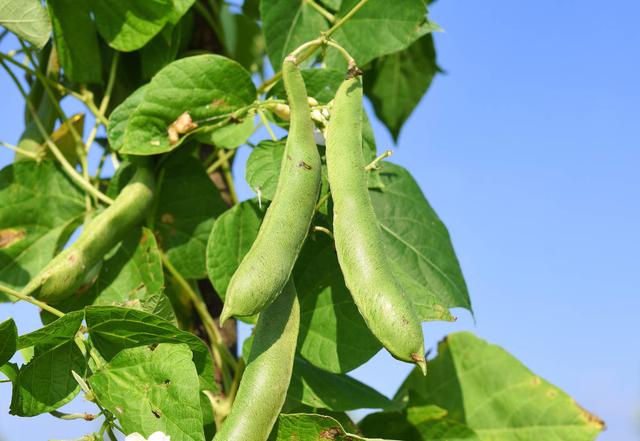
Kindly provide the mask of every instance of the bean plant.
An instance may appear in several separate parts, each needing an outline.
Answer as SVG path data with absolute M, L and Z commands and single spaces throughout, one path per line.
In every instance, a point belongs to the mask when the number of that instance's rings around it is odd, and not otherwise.
M 578 441 L 595 440 L 605 424 L 498 346 L 467 332 L 452 333 L 436 346 L 422 336 L 432 321 L 454 321 L 453 307 L 473 314 L 468 289 L 446 228 L 409 172 L 387 159 L 392 153 L 377 146 L 370 120 L 376 117 L 397 141 L 402 127 L 439 72 L 433 36 L 441 28 L 428 17 L 429 0 L 137 0 L 0 0 L 1 67 L 24 100 L 24 130 L 18 140 L 3 139 L 1 145 L 13 151 L 14 160 L 0 171 L 0 302 L 29 302 L 43 324 L 39 330 L 20 334 L 12 317 L 0 323 L 0 381 L 11 384 L 10 415 L 92 420 L 82 440 L 261 441 L 371 440 Z M 352 378 L 348 373 L 367 362 L 381 350 L 413 368 L 392 398 Z M 241 146 L 252 149 L 241 176 L 231 174 Z M 243 177 L 256 196 L 239 202 L 235 184 Z M 254 328 L 250 337 L 241 341 L 236 330 L 240 321 Z M 75 399 L 85 412 L 68 413 L 63 406 Z M 364 111 L 363 99 L 369 99 L 375 114 Z M 70 115 L 71 104 L 83 111 Z

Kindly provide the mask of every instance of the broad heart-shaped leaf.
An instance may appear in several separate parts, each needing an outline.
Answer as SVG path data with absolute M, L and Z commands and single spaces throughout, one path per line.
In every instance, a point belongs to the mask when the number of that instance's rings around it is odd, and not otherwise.
M 347 433 L 343 427 L 335 418 L 324 415 L 299 413 L 297 414 L 281 414 L 269 438 L 269 441 L 321 441 L 325 440 L 340 441 L 374 441 L 374 438 L 365 438 L 353 434 Z
M 206 259 L 208 276 L 217 292 L 223 300 L 230 280 L 244 256 L 249 250 L 257 235 L 266 207 L 260 208 L 256 200 L 247 200 L 235 206 L 216 219 L 207 243 L 207 252 Z
M 184 149 L 166 161 L 158 184 L 156 208 L 154 213 L 155 229 L 161 247 L 166 253 L 171 262 L 183 277 L 192 279 L 205 278 L 207 273 L 205 261 L 208 238 L 216 218 L 226 211 L 227 207 L 215 186 L 208 176 L 200 161 L 190 155 Z
M 370 0 L 331 36 L 347 50 L 361 67 L 376 58 L 405 49 L 424 33 L 423 25 L 426 20 L 427 11 L 423 0 L 396 0 L 392 2 L 385 0 Z M 346 63 L 340 54 L 334 50 L 329 50 L 325 61 L 329 67 L 346 67 Z M 357 5 L 360 0 L 343 0 L 337 18 L 343 17 Z
M 245 176 L 247 182 L 255 193 L 260 197 L 271 201 L 275 193 L 279 177 L 281 160 L 284 154 L 286 139 L 282 139 L 277 141 L 266 140 L 259 143 L 252 151 L 247 161 Z
M 118 151 L 124 146 L 124 137 L 129 118 L 138 106 L 138 105 L 142 103 L 149 84 L 145 84 L 139 88 L 125 99 L 119 106 L 114 109 L 109 118 L 109 123 L 107 127 L 107 135 L 111 149 Z
M 291 382 L 287 395 L 287 401 L 284 407 L 302 404 L 315 408 L 322 408 L 337 411 L 343 411 L 367 408 L 386 408 L 392 404 L 389 399 L 370 387 L 346 375 L 327 372 L 314 366 L 299 356 L 295 359 Z
M 368 415 L 358 424 L 364 435 L 415 441 L 481 441 L 474 431 L 463 424 L 454 420 L 447 416 L 447 411 L 436 406 L 429 405 L 410 408 L 406 411 L 400 412 L 381 412 Z
M 81 325 L 84 315 L 84 311 L 74 311 L 63 316 L 50 323 L 44 327 L 19 337 L 17 343 L 17 349 L 21 349 L 29 347 L 35 346 L 38 352 L 45 348 L 50 348 L 62 345 L 73 340 Z
M 446 410 L 450 418 L 471 428 L 481 441 L 587 441 L 594 440 L 604 428 L 604 423 L 580 407 L 564 392 L 534 374 L 510 354 L 498 346 L 490 344 L 467 332 L 451 334 L 439 344 L 437 357 L 429 363 L 429 374 L 425 377 L 414 370 L 399 390 L 396 399 L 408 403 L 407 413 L 410 417 L 419 406 L 435 405 Z
M 380 174 L 384 187 L 384 191 L 370 190 L 370 197 L 380 224 L 386 253 L 394 274 L 402 284 L 414 305 L 419 316 L 423 321 L 452 319 L 447 308 L 460 307 L 472 310 L 466 285 L 447 230 L 445 226 L 431 207 L 417 184 L 406 169 L 386 161 Z
M 250 105 L 256 98 L 256 90 L 249 73 L 238 63 L 222 56 L 206 54 L 180 59 L 168 65 L 156 74 L 146 89 L 141 102 L 132 113 L 126 129 L 121 153 L 141 155 L 148 155 L 166 152 L 178 147 L 185 136 L 175 143 L 170 142 L 167 130 L 186 111 L 199 128 L 194 131 L 201 134 L 213 118 L 220 117 L 216 122 L 224 121 L 228 114 Z
M 92 83 L 100 83 L 102 79 L 102 72 L 100 52 L 98 44 L 96 27 L 90 16 L 90 11 L 88 1 L 68 0 L 46 0 L 53 25 L 55 44 L 59 61 L 66 77 L 75 82 Z
M 82 309 L 87 305 L 120 306 L 142 310 L 170 321 L 176 320 L 170 301 L 164 294 L 164 279 L 162 263 L 160 253 L 153 233 L 145 228 L 135 228 L 129 232 L 117 246 L 106 255 L 97 278 L 91 287 L 86 291 L 69 299 L 63 304 L 58 307 L 65 311 L 70 311 Z
M 102 36 L 113 49 L 124 52 L 134 51 L 142 47 L 161 31 L 173 13 L 173 0 L 91 0 L 91 4 L 94 14 L 98 30 Z
M 339 266 L 333 241 L 321 233 L 307 240 L 294 269 L 295 282 L 297 287 L 301 310 L 301 318 L 298 347 L 300 352 L 308 361 L 325 370 L 338 373 L 352 370 L 366 362 L 381 349 L 381 345 L 371 333 L 360 315 L 346 286 Z
M 40 0 L 5 0 L 0 3 L 0 24 L 20 37 L 30 42 L 39 48 L 43 47 L 49 39 L 51 31 L 51 25 L 47 11 L 43 8 Z
M 263 67 L 264 41 L 264 37 L 260 27 L 255 20 L 249 17 L 245 14 L 232 14 L 229 4 L 225 3 L 221 9 L 220 16 L 220 20 L 224 36 L 224 42 L 228 54 L 251 72 L 261 72 Z
M 125 433 L 137 432 L 146 437 L 157 431 L 161 431 L 176 441 L 204 441 L 203 424 L 199 393 L 197 372 L 193 363 L 191 349 L 185 344 L 169 344 L 163 343 L 153 347 L 146 346 L 123 350 L 112 359 L 109 364 L 88 379 L 99 403 L 117 417 Z
M 216 390 L 213 374 L 213 366 L 209 351 L 201 339 L 190 333 L 177 328 L 171 323 L 157 316 L 141 311 L 126 308 L 98 306 L 90 306 L 85 309 L 86 324 L 93 343 L 104 358 L 110 360 L 124 349 L 159 343 L 186 343 L 193 353 L 193 358 L 200 380 L 201 390 Z
M 45 348 L 40 351 L 36 351 L 34 358 L 27 364 L 21 367 L 17 378 L 13 383 L 13 390 L 11 406 L 11 413 L 18 416 L 34 416 L 57 409 L 72 400 L 79 390 L 79 386 L 71 374 L 72 370 L 83 377 L 86 367 L 86 363 L 83 354 L 74 341 L 69 340 L 58 346 Z
M 10 318 L 0 323 L 0 367 L 10 360 L 14 354 L 17 348 L 17 328 L 13 319 Z
M 374 60 L 370 68 L 365 73 L 363 81 L 365 92 L 372 102 L 377 116 L 388 128 L 396 141 L 404 123 L 418 104 L 428 89 L 434 77 L 439 70 L 436 61 L 436 54 L 432 34 L 427 34 L 419 39 L 406 49 Z
M 0 283 L 15 289 L 20 289 L 45 266 L 62 247 L 77 224 L 81 221 L 85 210 L 84 199 L 81 192 L 67 177 L 58 165 L 50 161 L 37 162 L 33 161 L 20 161 L 6 167 L 0 171 Z M 8 300 L 4 295 L 0 293 L 0 300 Z
M 322 32 L 328 30 L 328 23 L 322 15 L 305 1 L 297 0 L 260 0 L 260 11 L 268 56 L 275 71 L 279 71 L 284 58 L 292 51 L 305 42 L 319 37 Z

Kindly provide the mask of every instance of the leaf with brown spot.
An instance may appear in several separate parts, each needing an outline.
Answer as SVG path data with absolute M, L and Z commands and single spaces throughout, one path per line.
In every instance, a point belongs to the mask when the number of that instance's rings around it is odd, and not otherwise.
M 0 248 L 8 248 L 25 237 L 26 233 L 24 229 L 18 229 L 10 228 L 8 229 L 0 230 Z

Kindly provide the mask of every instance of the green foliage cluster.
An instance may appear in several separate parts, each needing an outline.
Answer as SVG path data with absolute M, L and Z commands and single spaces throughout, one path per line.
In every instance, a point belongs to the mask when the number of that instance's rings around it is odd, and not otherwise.
M 43 327 L 21 336 L 12 318 L 0 323 L 0 372 L 12 386 L 10 414 L 26 417 L 49 413 L 57 418 L 101 419 L 100 429 L 85 439 L 115 439 L 115 434 L 164 432 L 174 441 L 233 440 L 259 441 L 374 440 L 586 441 L 595 439 L 605 425 L 556 387 L 537 376 L 502 349 L 468 333 L 452 334 L 440 343 L 425 375 L 416 367 L 391 400 L 347 374 L 390 345 L 380 335 L 395 329 L 384 314 L 366 314 L 367 292 L 356 292 L 357 267 L 345 272 L 344 255 L 362 230 L 388 264 L 383 270 L 402 291 L 392 308 L 405 308 L 416 323 L 454 320 L 451 308 L 472 309 L 465 281 L 447 230 L 408 171 L 379 155 L 369 120 L 358 101 L 349 123 L 332 132 L 331 123 L 342 120 L 333 100 L 345 78 L 362 76 L 363 91 L 380 120 L 395 138 L 439 71 L 432 33 L 440 29 L 427 15 L 429 0 L 246 0 L 241 7 L 221 0 L 46 0 L 6 0 L 0 4 L 0 25 L 16 36 L 16 49 L 0 55 L 0 65 L 14 81 L 25 101 L 24 132 L 16 146 L 1 142 L 16 153 L 14 162 L 0 171 L 0 302 L 22 300 L 40 307 Z M 268 301 L 238 319 L 256 324 L 255 335 L 243 342 L 236 341 L 234 319 L 220 327 L 223 301 L 233 295 L 234 275 L 259 235 L 268 209 L 282 203 L 276 198 L 298 185 L 283 165 L 297 141 L 310 138 L 310 129 L 329 142 L 305 145 L 320 156 L 310 204 L 284 277 Z M 340 182 L 350 183 L 348 167 L 337 167 L 345 153 L 364 159 L 358 199 L 368 214 L 353 213 L 354 226 L 334 221 Z M 238 146 L 252 146 L 244 177 L 258 197 L 239 203 L 231 170 Z M 308 100 L 294 106 L 293 88 L 281 81 L 283 60 L 294 52 Z M 67 116 L 60 105 L 62 98 L 82 102 L 93 124 L 85 129 L 85 114 Z M 86 401 L 86 414 L 65 414 L 58 409 L 82 393 Z M 359 409 L 377 410 L 356 424 L 347 412 Z M 263 125 L 273 136 L 253 144 L 249 139 Z M 289 225 L 280 218 L 270 229 L 286 237 Z M 281 207 L 295 215 L 301 204 L 291 199 Z M 278 125 L 291 135 L 277 140 L 271 129 Z M 234 401 L 251 404 L 251 420 Z M 267 241 L 257 258 L 272 259 Z M 114 164 L 113 177 L 102 172 L 106 161 Z M 309 131 L 302 136 L 296 126 L 301 120 Z M 342 140 L 349 141 L 350 152 L 339 151 Z M 81 228 L 80 238 L 69 245 L 73 232 Z M 89 156 L 100 159 L 91 167 Z

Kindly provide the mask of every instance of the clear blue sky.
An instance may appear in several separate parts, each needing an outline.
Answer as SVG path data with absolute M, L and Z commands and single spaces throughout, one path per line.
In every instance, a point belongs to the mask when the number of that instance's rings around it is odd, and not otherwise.
M 640 352 L 638 348 L 640 298 L 637 279 L 640 267 L 640 206 L 637 195 L 640 188 L 640 34 L 637 27 L 640 5 L 637 0 L 592 1 L 562 0 L 515 1 L 509 0 L 460 1 L 440 0 L 432 7 L 432 16 L 447 32 L 436 36 L 439 60 L 447 74 L 439 77 L 403 131 L 393 160 L 411 171 L 450 230 L 471 294 L 478 324 L 460 310 L 457 324 L 426 323 L 427 345 L 431 347 L 448 332 L 467 329 L 509 350 L 537 373 L 570 393 L 579 403 L 606 420 L 609 429 L 599 439 L 603 441 L 631 441 L 640 439 Z M 7 417 L 9 387 L 0 384 L 0 432 L 6 440 L 64 438 L 85 434 L 84 424 L 55 423 L 50 416 L 26 420 Z M 353 375 L 388 394 L 393 394 L 409 368 L 382 353 Z M 0 74 L 0 140 L 15 143 L 22 128 L 18 97 L 5 74 Z M 0 305 L 0 320 L 15 314 L 24 333 L 34 326 L 32 307 Z M 392 146 L 392 141 L 382 126 L 375 126 L 379 149 Z M 0 152 L 0 164 L 5 164 L 10 157 L 6 151 Z M 252 196 L 249 187 L 239 187 L 244 198 Z M 235 171 L 243 177 L 243 163 Z

